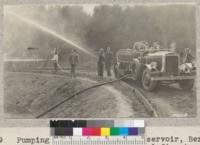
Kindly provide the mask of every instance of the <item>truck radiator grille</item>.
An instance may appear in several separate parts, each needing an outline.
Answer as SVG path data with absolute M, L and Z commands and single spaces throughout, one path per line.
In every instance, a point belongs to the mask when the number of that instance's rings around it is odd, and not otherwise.
M 165 69 L 167 74 L 172 75 L 178 75 L 178 67 L 179 63 L 178 56 L 166 56 L 166 69 Z

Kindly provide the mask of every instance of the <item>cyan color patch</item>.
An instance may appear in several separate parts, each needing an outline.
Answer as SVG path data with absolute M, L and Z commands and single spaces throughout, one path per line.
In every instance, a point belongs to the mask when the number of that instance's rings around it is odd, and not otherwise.
M 128 128 L 126 128 L 122 127 L 124 128 L 119 128 L 119 135 L 122 136 L 128 136 Z

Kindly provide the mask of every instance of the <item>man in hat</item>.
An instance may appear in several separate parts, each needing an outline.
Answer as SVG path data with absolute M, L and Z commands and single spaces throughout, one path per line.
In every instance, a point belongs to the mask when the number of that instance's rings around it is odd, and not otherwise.
M 160 46 L 159 42 L 155 42 L 154 41 L 153 46 L 154 51 L 156 51 L 160 50 Z
M 78 52 L 74 49 L 72 49 L 72 51 L 70 55 L 69 60 L 71 67 L 71 78 L 75 78 L 76 76 L 76 68 L 79 62 L 79 56 Z
M 110 48 L 111 47 L 107 47 L 105 54 L 105 67 L 107 72 L 107 76 L 110 77 L 111 77 L 111 69 L 113 62 L 113 53 Z
M 103 48 L 100 48 L 98 58 L 97 64 L 98 68 L 98 78 L 99 80 L 103 80 L 104 68 L 105 59 L 104 50 Z

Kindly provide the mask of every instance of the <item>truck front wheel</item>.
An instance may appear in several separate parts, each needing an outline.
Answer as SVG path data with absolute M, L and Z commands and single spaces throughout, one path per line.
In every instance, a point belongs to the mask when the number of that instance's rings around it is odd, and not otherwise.
M 193 88 L 194 84 L 194 80 L 180 80 L 179 83 L 180 88 L 184 89 L 185 90 L 191 90 Z
M 142 85 L 144 89 L 150 91 L 154 91 L 156 89 L 158 82 L 153 80 L 151 80 L 151 76 L 150 71 L 147 67 L 143 72 L 142 76 L 142 80 L 140 81 L 142 81 Z

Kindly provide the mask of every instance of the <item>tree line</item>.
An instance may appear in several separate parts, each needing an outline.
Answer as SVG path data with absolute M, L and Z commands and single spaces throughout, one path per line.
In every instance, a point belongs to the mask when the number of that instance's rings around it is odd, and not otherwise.
M 37 22 L 55 31 L 79 45 L 83 47 L 92 49 L 96 52 L 101 48 L 111 47 L 112 51 L 115 52 L 119 49 L 126 48 L 132 48 L 135 41 L 147 41 L 151 44 L 156 41 L 160 43 L 163 46 L 167 48 L 171 42 L 176 42 L 178 51 L 181 51 L 185 48 L 189 47 L 195 54 L 196 47 L 195 43 L 196 38 L 195 13 L 195 6 L 191 5 L 156 5 L 152 6 L 146 5 L 124 6 L 114 5 L 115 6 L 107 5 L 96 6 L 92 15 L 87 14 L 81 6 L 45 6 L 29 6 L 12 8 L 13 12 L 16 8 L 16 15 L 19 11 L 23 12 L 24 16 Z M 5 47 L 10 47 L 13 51 L 14 47 L 21 56 L 19 49 L 24 48 L 24 50 L 28 47 L 32 47 L 41 48 L 37 50 L 45 56 L 47 52 L 51 48 L 57 47 L 62 48 L 73 48 L 73 46 L 67 44 L 52 36 L 33 27 L 31 27 L 18 21 L 13 21 L 11 18 L 5 17 L 5 33 L 6 33 L 4 42 L 6 42 Z M 65 49 L 67 54 L 72 49 Z

